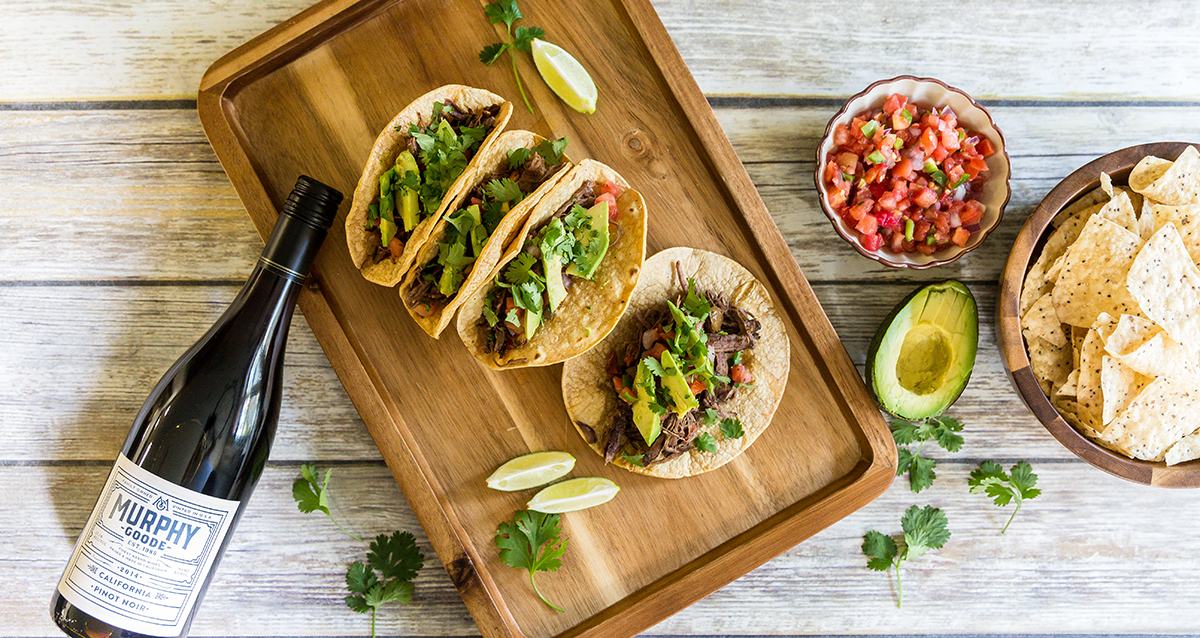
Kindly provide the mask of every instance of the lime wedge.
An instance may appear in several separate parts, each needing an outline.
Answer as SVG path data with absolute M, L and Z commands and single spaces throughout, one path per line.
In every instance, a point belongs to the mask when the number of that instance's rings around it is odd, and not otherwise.
M 530 510 L 551 514 L 563 513 L 585 509 L 602 504 L 610 500 L 616 495 L 620 488 L 608 478 L 588 477 L 568 480 L 545 488 L 539 492 L 529 501 L 528 506 Z
M 560 47 L 540 39 L 534 39 L 531 45 L 534 62 L 545 83 L 570 107 L 580 113 L 594 113 L 598 94 L 596 86 L 589 74 L 577 60 Z
M 513 459 L 503 464 L 487 479 L 486 484 L 490 488 L 502 491 L 518 491 L 543 485 L 564 476 L 573 469 L 576 460 L 570 453 L 554 451 L 527 454 Z

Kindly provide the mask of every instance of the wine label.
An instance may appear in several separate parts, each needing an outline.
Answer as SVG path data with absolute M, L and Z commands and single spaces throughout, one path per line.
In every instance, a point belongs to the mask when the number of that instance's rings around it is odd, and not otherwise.
M 71 604 L 98 619 L 122 629 L 151 636 L 178 636 L 184 629 L 222 543 L 233 522 L 239 502 L 200 494 L 169 482 L 141 468 L 122 454 L 117 460 L 93 512 L 81 534 L 57 590 Z

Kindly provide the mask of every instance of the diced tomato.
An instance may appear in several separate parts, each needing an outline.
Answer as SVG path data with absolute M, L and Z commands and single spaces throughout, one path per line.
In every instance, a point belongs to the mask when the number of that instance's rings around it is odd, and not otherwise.
M 888 114 L 891 114 L 899 110 L 904 108 L 908 101 L 908 97 L 898 94 L 891 94 L 885 101 L 883 107 L 883 111 Z
M 432 308 L 430 303 L 421 303 L 411 308 L 411 309 L 414 314 L 423 318 L 428 317 L 432 314 Z
M 869 235 L 863 235 L 860 240 L 860 242 L 866 250 L 871 251 L 878 250 L 882 243 L 882 237 L 877 234 L 873 234 Z
M 840 147 L 849 144 L 852 140 L 852 135 L 849 129 L 844 124 L 840 124 L 835 127 L 833 135 L 833 141 L 834 145 Z
M 912 163 L 909 159 L 905 158 L 897 162 L 897 163 L 893 170 L 893 177 L 901 179 L 912 179 L 915 175 Z
M 889 240 L 889 248 L 894 252 L 900 253 L 901 252 L 906 252 L 903 247 L 904 245 L 904 234 L 897 232 L 892 234 Z
M 403 251 L 404 247 L 404 243 L 397 237 L 393 237 L 388 244 L 388 249 L 390 252 L 393 259 L 398 259 Z
M 977 223 L 983 218 L 983 211 L 982 204 L 973 200 L 959 213 L 962 226 L 969 226 Z
M 661 327 L 657 328 L 658 336 L 658 340 L 669 340 L 674 339 L 676 335 L 675 331 L 671 330 L 665 330 Z
M 927 255 L 931 255 L 937 250 L 937 246 L 931 245 L 922 242 L 915 245 L 918 252 Z
M 982 138 L 976 145 L 976 149 L 979 154 L 985 158 L 989 157 L 995 153 L 995 150 L 990 141 L 986 138 Z
M 693 378 L 689 378 L 689 388 L 694 395 L 698 395 L 706 389 L 706 386 L 703 381 L 697 379 Z
M 849 209 L 848 214 L 856 223 L 864 218 L 874 206 L 874 202 L 871 200 L 866 200 L 859 203 Z
M 730 379 L 735 383 L 740 383 L 742 384 L 751 383 L 753 378 L 752 374 L 748 371 L 744 365 L 739 364 L 730 367 Z
M 829 193 L 829 202 L 830 206 L 836 209 L 844 205 L 847 199 L 849 192 L 848 186 L 847 188 L 835 190 Z
M 916 222 L 914 229 L 913 237 L 915 241 L 922 242 L 925 240 L 931 227 L 930 222 L 923 220 Z
M 865 235 L 870 235 L 876 233 L 878 229 L 878 222 L 876 216 L 872 214 L 867 214 L 856 224 L 855 229 L 859 232 Z
M 895 228 L 899 226 L 899 217 L 892 211 L 884 211 L 875 215 L 877 226 Z
M 619 214 L 619 210 L 616 201 L 616 197 L 613 193 L 605 191 L 595 198 L 595 203 L 607 203 L 609 207 L 609 214 L 608 216 L 610 221 L 616 221 Z
M 960 227 L 953 231 L 951 238 L 952 243 L 961 247 L 966 245 L 971 233 L 964 228 Z
M 652 357 L 656 359 L 660 358 L 662 353 L 666 350 L 666 345 L 661 342 L 657 342 L 647 351 L 646 355 Z
M 923 187 L 912 196 L 913 203 L 920 208 L 927 208 L 933 205 L 937 200 L 937 193 L 932 190 L 933 189 Z
M 981 158 L 971 158 L 967 164 L 967 170 L 970 175 L 970 179 L 973 180 L 980 174 L 988 170 L 986 162 Z
M 620 195 L 622 191 L 621 187 L 612 181 L 606 181 L 601 187 L 601 194 L 613 194 L 614 199 Z

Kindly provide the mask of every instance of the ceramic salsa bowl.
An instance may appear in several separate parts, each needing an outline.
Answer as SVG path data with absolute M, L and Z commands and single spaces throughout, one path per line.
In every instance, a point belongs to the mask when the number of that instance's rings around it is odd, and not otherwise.
M 988 112 L 965 93 L 938 80 L 905 75 L 873 83 L 863 91 L 850 98 L 829 122 L 817 150 L 815 181 L 822 209 L 839 235 L 864 256 L 891 267 L 922 269 L 953 262 L 982 244 L 999 223 L 1010 197 L 1010 163 L 1003 136 Z M 860 234 L 832 209 L 822 175 L 828 154 L 834 148 L 833 133 L 839 124 L 849 125 L 854 117 L 883 106 L 885 100 L 893 93 L 904 95 L 920 106 L 941 108 L 949 105 L 963 127 L 977 132 L 991 142 L 996 152 L 986 160 L 989 174 L 980 199 L 986 206 L 978 231 L 972 233 L 965 246 L 951 245 L 931 255 L 891 252 L 885 245 L 876 250 L 867 250 L 859 240 Z

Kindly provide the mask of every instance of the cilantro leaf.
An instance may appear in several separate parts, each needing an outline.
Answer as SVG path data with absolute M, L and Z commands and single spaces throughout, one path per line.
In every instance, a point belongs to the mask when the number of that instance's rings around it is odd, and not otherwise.
M 411 599 L 414 589 L 413 579 L 424 563 L 424 556 L 416 546 L 415 539 L 410 533 L 397 531 L 390 536 L 381 534 L 370 544 L 366 563 L 356 561 L 349 566 L 346 577 L 347 590 L 352 593 L 343 600 L 349 608 L 358 613 L 370 612 L 372 617 L 371 634 L 375 636 L 375 619 L 380 606 L 390 602 L 408 603 Z M 376 575 L 375 570 L 379 571 L 381 577 Z
M 416 575 L 423 565 L 425 556 L 418 549 L 414 536 L 408 532 L 395 531 L 391 536 L 380 534 L 369 544 L 368 561 L 371 566 L 379 571 L 383 578 L 389 580 L 411 581 Z
M 623 458 L 628 462 L 639 467 L 644 467 L 644 461 L 643 463 L 644 454 L 631 455 L 624 451 L 621 453 L 622 459 Z
M 507 26 L 511 27 L 512 23 L 524 17 L 519 9 L 515 0 L 499 0 L 483 8 L 490 24 L 492 23 L 504 22 Z
M 1041 490 L 1035 487 L 1037 480 L 1037 475 L 1033 473 L 1031 467 L 1027 462 L 1021 461 L 1012 467 L 1011 475 L 1004 472 L 1001 466 L 993 461 L 986 461 L 969 475 L 968 483 L 971 494 L 983 492 L 992 497 L 995 505 L 1003 507 L 1011 503 L 1017 503 L 1012 514 L 1000 533 L 1005 533 L 1025 499 L 1032 499 L 1041 494 Z
M 311 513 L 315 511 L 322 511 L 343 533 L 363 543 L 363 539 L 346 530 L 332 515 L 328 505 L 328 497 L 327 490 L 333 470 L 326 470 L 323 481 L 318 481 L 318 470 L 314 464 L 303 464 L 300 469 L 302 475 L 293 484 L 293 497 L 297 504 L 299 510 L 304 513 Z
M 704 425 L 709 426 L 716 424 L 720 421 L 721 418 L 719 413 L 714 408 L 706 408 L 701 418 Z
M 504 279 L 506 283 L 517 285 L 523 284 L 532 280 L 538 276 L 531 270 L 538 261 L 531 254 L 524 252 L 520 252 L 506 267 L 504 273 Z
M 941 548 L 951 535 L 947 528 L 947 519 L 940 509 L 929 506 L 920 509 L 914 505 L 907 510 L 901 520 L 903 535 L 897 539 L 872 530 L 866 533 L 863 540 L 862 551 L 868 558 L 868 568 L 877 571 L 885 571 L 891 568 L 895 569 L 897 589 L 897 608 L 902 605 L 902 586 L 900 574 L 900 567 L 904 561 L 918 557 L 929 550 Z
M 654 376 L 661 377 L 665 376 L 666 372 L 659 361 L 651 356 L 647 356 L 643 361 L 646 367 Z
M 936 463 L 935 459 L 925 458 L 913 453 L 907 448 L 899 448 L 899 454 L 897 476 L 901 476 L 905 473 L 909 472 L 910 488 L 916 494 L 930 486 L 937 475 L 934 470 Z
M 478 54 L 481 62 L 489 66 L 495 63 L 500 57 L 509 45 L 504 43 L 493 43 L 485 47 Z
M 897 445 L 907 445 L 913 443 L 924 441 L 925 439 L 921 437 L 918 426 L 915 424 L 904 421 L 893 421 L 889 426 L 892 432 L 893 437 Z
M 683 303 L 683 309 L 687 311 L 690 315 L 703 321 L 711 312 L 711 305 L 703 298 L 696 293 L 696 285 L 693 279 L 688 278 L 688 291 Z
M 744 437 L 744 431 L 742 425 L 738 419 L 734 418 L 726 418 L 720 422 L 720 428 L 725 437 L 729 439 L 736 439 Z
M 499 549 L 499 557 L 507 566 L 528 570 L 532 587 L 541 600 L 551 607 L 560 612 L 564 610 L 550 602 L 538 590 L 534 576 L 538 571 L 556 571 L 562 564 L 561 557 L 565 551 L 565 540 L 560 539 L 561 529 L 559 515 L 520 510 L 515 513 L 513 521 L 501 523 L 498 527 L 494 541 Z
M 485 194 L 489 197 L 498 201 L 519 201 L 524 195 L 517 183 L 506 177 L 501 179 L 490 181 L 484 188 Z
M 693 442 L 697 448 L 704 452 L 713 453 L 717 453 L 716 442 L 713 436 L 707 432 L 703 432 L 696 436 Z
M 929 549 L 940 549 L 949 538 L 951 534 L 947 528 L 947 520 L 945 515 L 940 509 L 929 506 L 922 508 L 913 505 L 905 513 L 902 519 L 901 524 L 904 531 L 904 539 L 907 546 L 906 558 L 914 558 Z
M 508 41 L 489 45 L 479 53 L 480 60 L 487 65 L 493 64 L 506 49 L 509 53 L 514 77 L 526 106 L 530 113 L 534 112 L 525 93 L 516 64 L 515 50 L 530 52 L 532 39 L 545 37 L 542 28 L 521 26 L 514 29 L 513 24 L 524 17 L 517 5 L 516 0 L 496 0 L 483 8 L 489 23 L 494 24 L 502 22 L 506 25 Z
M 568 144 L 568 139 L 564 137 L 556 140 L 545 140 L 539 143 L 534 147 L 534 151 L 541 155 L 548 165 L 555 165 L 561 163 L 563 151 Z
M 862 551 L 868 558 L 868 568 L 877 571 L 884 571 L 893 566 L 893 562 L 899 553 L 897 545 L 894 539 L 877 531 L 871 530 L 864 535 L 862 546 Z
M 483 305 L 482 312 L 484 318 L 490 327 L 494 327 L 499 322 L 499 318 L 489 305 Z
M 533 150 L 526 147 L 519 147 L 508 152 L 507 156 L 510 170 L 517 170 L 526 163 Z
M 946 417 L 934 417 L 928 421 L 932 431 L 932 435 L 943 449 L 953 453 L 958 452 L 963 444 L 963 438 L 956 433 L 962 430 L 963 426 L 955 419 Z

